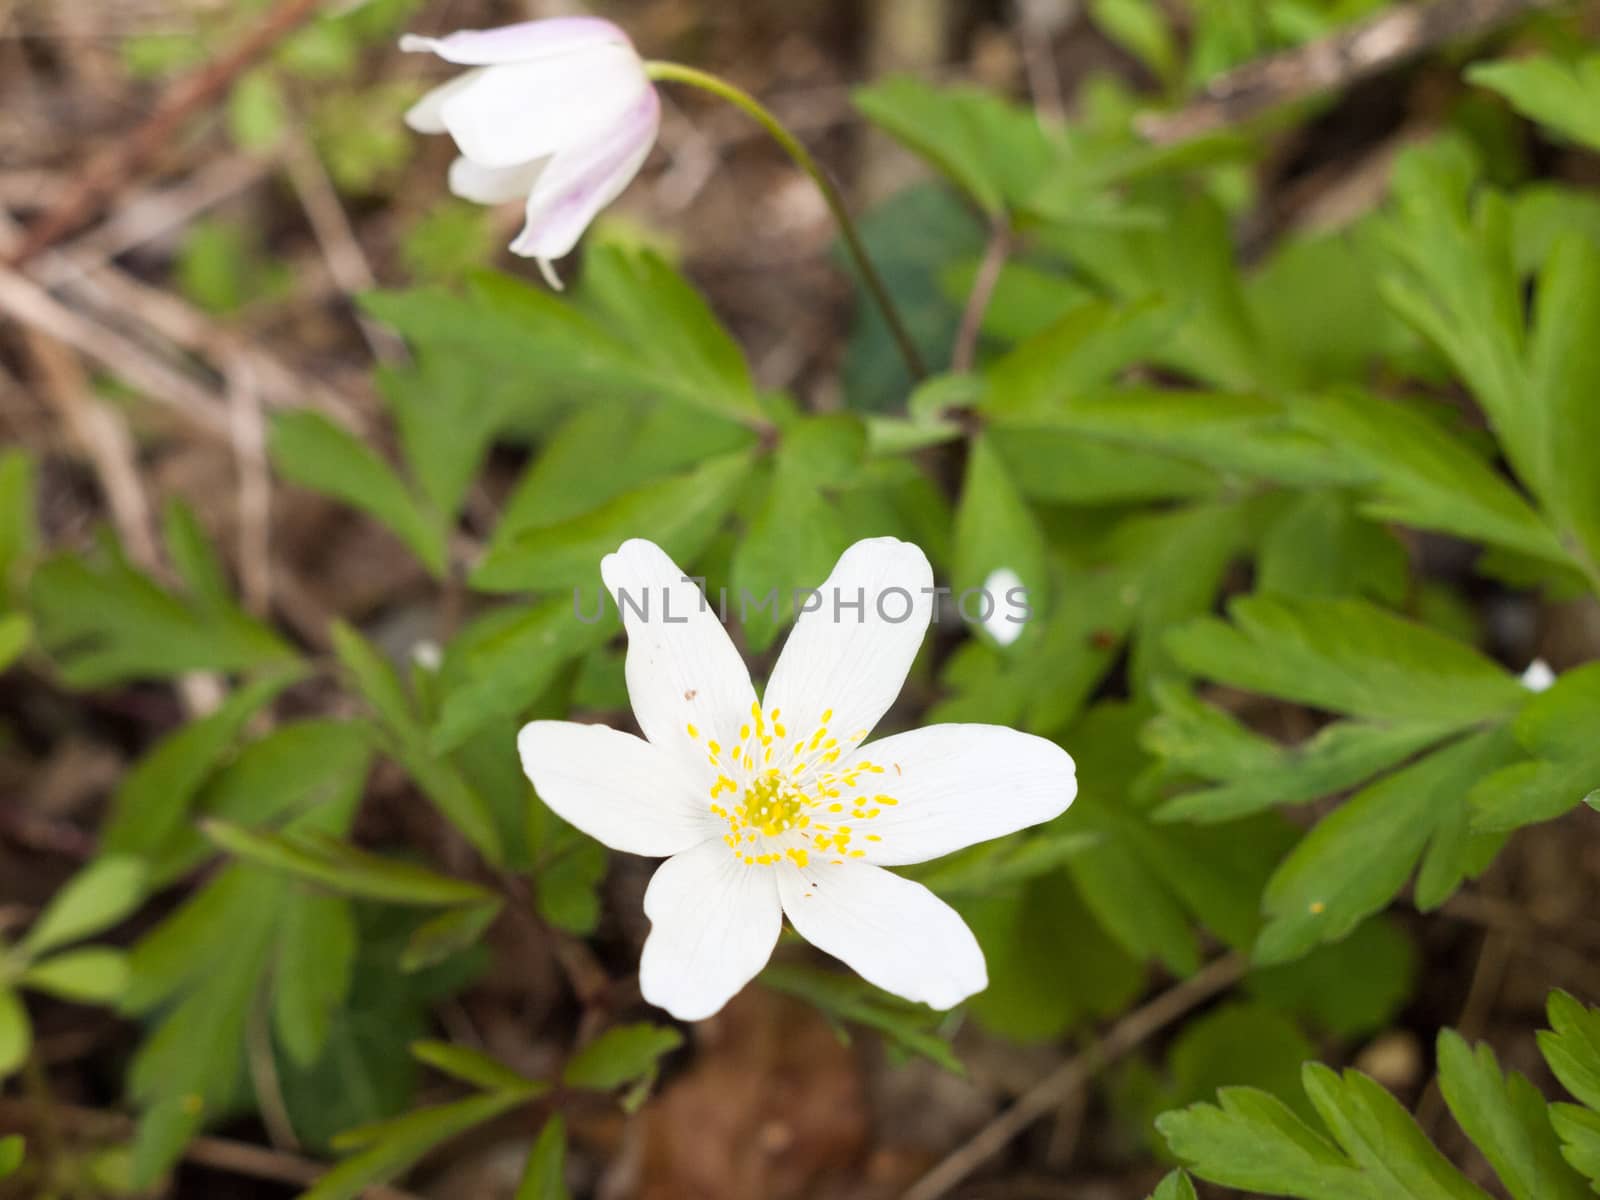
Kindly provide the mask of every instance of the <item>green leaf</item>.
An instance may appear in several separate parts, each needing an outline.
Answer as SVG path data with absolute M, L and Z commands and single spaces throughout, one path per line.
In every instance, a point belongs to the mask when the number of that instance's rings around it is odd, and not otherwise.
M 966 1002 L 979 1024 L 995 1034 L 1024 1043 L 1045 1042 L 1094 1016 L 1109 1016 L 1133 1001 L 1140 988 L 1144 973 L 1138 963 L 1104 930 L 1065 871 L 1039 876 L 1020 887 L 988 895 L 951 897 L 954 904 L 976 934 L 987 960 L 989 987 Z
M 1273 1097 L 1256 1089 L 1232 1088 L 1220 1090 L 1217 1105 L 1200 1104 L 1161 1116 L 1156 1123 L 1170 1146 L 1192 1173 L 1210 1182 L 1246 1191 L 1314 1200 L 1486 1200 L 1488 1195 L 1470 1183 L 1428 1142 L 1408 1113 L 1383 1088 L 1353 1071 L 1341 1076 L 1312 1062 L 1303 1069 L 1302 1085 L 1334 1139 L 1332 1143 Z
M 417 1060 L 440 1071 L 484 1090 L 514 1093 L 528 1099 L 548 1091 L 548 1084 L 531 1079 L 508 1067 L 484 1053 L 470 1048 L 432 1040 L 413 1042 L 409 1050 Z
M 1211 617 L 1188 623 L 1168 636 L 1168 646 L 1181 665 L 1209 679 L 1316 707 L 1381 721 L 1459 728 L 1508 716 L 1528 698 L 1518 680 L 1473 649 L 1427 627 L 1409 622 L 1359 600 L 1254 595 L 1239 598 L 1229 606 L 1232 626 Z
M 1035 612 L 1046 611 L 1050 594 L 1046 544 L 1033 514 L 1009 478 L 1004 464 L 984 438 L 975 439 L 970 445 L 965 476 L 955 519 L 952 582 L 958 597 L 970 590 L 983 589 L 992 572 L 1006 567 L 1015 573 L 1028 591 L 1028 603 Z M 994 604 L 1002 604 L 1003 598 L 995 597 Z
M 1293 963 L 1252 969 L 1244 983 L 1248 991 L 1269 1003 L 1301 1016 L 1318 1028 L 1348 1039 L 1377 1032 L 1392 1020 L 1409 998 L 1417 971 L 1417 955 L 1408 936 L 1397 925 L 1384 917 L 1363 922 L 1343 940 L 1316 948 Z
M 613 608 L 602 599 L 597 560 L 592 574 L 602 615 L 594 620 L 587 599 L 580 605 L 573 596 L 559 595 L 533 606 L 496 609 L 458 635 L 449 648 L 444 675 L 446 682 L 429 745 L 437 755 L 452 752 L 496 721 L 520 718 L 556 681 L 571 661 L 596 649 L 614 637 L 620 624 Z
M 57 659 L 65 683 L 74 688 L 96 688 L 142 678 L 166 678 L 197 670 L 231 672 L 284 663 L 296 655 L 278 635 L 231 604 L 219 608 L 211 598 L 192 599 L 171 594 L 131 567 L 119 551 L 109 545 L 101 559 L 60 556 L 43 563 L 32 577 L 30 599 L 44 647 Z
M 1562 674 L 1548 690 L 1531 698 L 1512 726 L 1517 740 L 1534 759 L 1506 767 L 1478 782 L 1470 796 L 1473 811 L 1472 828 L 1485 832 L 1506 832 L 1533 823 L 1553 819 L 1600 793 L 1600 746 L 1590 733 L 1600 719 L 1600 665 L 1590 664 Z
M 14 1073 L 26 1060 L 32 1045 L 32 1029 L 26 1009 L 16 990 L 0 985 L 0 1081 Z
M 200 790 L 235 744 L 250 720 L 295 680 L 294 674 L 279 672 L 236 689 L 212 713 L 184 725 L 155 745 L 121 780 L 114 793 L 101 843 L 106 851 L 154 860 L 171 848 L 175 838 L 187 833 L 187 818 Z
M 385 750 L 396 759 L 444 816 L 491 864 L 503 862 L 503 848 L 494 815 L 484 797 L 473 788 L 454 763 L 438 754 L 425 727 L 416 716 L 396 671 L 358 632 L 337 620 L 330 629 L 334 652 L 356 688 L 377 715 L 385 735 Z
M 0 1180 L 16 1173 L 25 1159 L 25 1140 L 19 1133 L 0 1137 Z
M 132 1186 L 146 1189 L 153 1188 L 164 1174 L 176 1164 L 189 1142 L 198 1133 L 207 1112 L 199 1096 L 182 1095 L 160 1101 L 150 1106 L 141 1114 L 134 1137 L 130 1181 Z
M 1096 26 L 1111 40 L 1138 59 L 1160 79 L 1172 81 L 1179 69 L 1178 50 L 1163 10 L 1143 4 L 1138 0 L 1092 0 L 1089 11 Z
M 513 1200 L 570 1200 L 570 1194 L 565 1185 L 564 1174 L 566 1144 L 565 1125 L 558 1112 L 547 1120 L 532 1148 Z
M 1538 1034 L 1539 1049 L 1555 1076 L 1571 1094 L 1591 1109 L 1600 1110 L 1600 1009 L 1587 1007 L 1565 991 L 1555 990 L 1548 997 L 1548 1017 L 1551 1029 Z
M 1145 297 L 1125 305 L 1091 300 L 1071 310 L 1043 330 L 1018 344 L 984 371 L 985 390 L 979 407 L 986 415 L 1000 421 L 1025 421 L 1071 405 L 1074 398 L 1104 387 L 1126 368 L 1149 357 L 1176 327 L 1180 313 L 1157 298 Z
M 1293 1021 L 1273 1009 L 1257 1003 L 1230 1003 L 1212 1010 L 1186 1024 L 1171 1046 L 1166 1063 L 1174 1104 L 1191 1103 L 1227 1086 L 1257 1086 L 1309 1115 L 1310 1110 L 1298 1094 L 1301 1066 L 1315 1055 L 1314 1047 Z
M 120 922 L 136 909 L 145 896 L 148 874 L 144 863 L 128 855 L 107 853 L 82 869 L 63 885 L 34 923 L 18 948 L 22 954 L 35 958 L 49 951 L 103 931 Z
M 947 1040 L 933 1030 L 942 1015 L 879 990 L 854 975 L 778 962 L 766 967 L 759 977 L 763 985 L 811 1004 L 833 1023 L 843 1036 L 845 1022 L 876 1030 L 902 1052 L 918 1055 L 959 1076 L 966 1073 Z
M 1465 76 L 1475 84 L 1492 89 L 1507 98 L 1520 113 L 1592 148 L 1600 149 L 1600 54 L 1591 54 L 1583 58 L 1564 62 L 1547 56 L 1476 64 L 1468 69 Z
M 747 422 L 762 422 L 762 411 L 748 367 L 739 346 L 718 321 L 700 294 L 660 256 L 644 248 L 603 245 L 589 249 L 579 298 L 600 315 L 609 331 L 630 347 L 640 372 L 669 383 L 678 399 Z
M 937 88 L 903 75 L 854 90 L 854 104 L 870 119 L 927 161 L 964 191 L 991 216 L 998 216 L 1029 198 L 1056 154 L 1035 113 L 972 87 Z
M 1483 1153 L 1514 1200 L 1582 1200 L 1589 1195 L 1588 1186 L 1564 1161 L 1547 1113 L 1544 1098 L 1525 1077 L 1515 1071 L 1503 1076 L 1492 1049 L 1481 1043 L 1475 1051 L 1454 1031 L 1444 1030 L 1438 1038 L 1438 1083 L 1450 1110 L 1467 1135 Z
M 1345 495 L 1329 491 L 1305 492 L 1290 502 L 1266 530 L 1257 555 L 1255 587 L 1262 592 L 1304 596 L 1364 595 L 1392 605 L 1403 602 L 1407 590 L 1409 564 L 1403 544 L 1384 527 L 1356 516 Z
M 1455 840 L 1466 828 L 1466 793 L 1480 776 L 1505 762 L 1511 752 L 1507 732 L 1499 730 L 1467 736 L 1365 788 L 1317 824 L 1279 865 L 1262 899 L 1269 920 L 1253 952 L 1258 962 L 1277 963 L 1296 957 L 1318 943 L 1341 939 L 1366 917 L 1380 910 L 1398 892 L 1427 848 L 1416 896 L 1418 908 L 1431 909 L 1442 903 L 1465 876 L 1483 870 L 1488 860 Z
M 1174 687 L 1156 687 L 1154 695 L 1162 712 L 1143 729 L 1144 746 L 1164 760 L 1165 769 L 1202 777 L 1212 785 L 1182 793 L 1165 802 L 1154 814 L 1158 821 L 1216 822 L 1230 820 L 1275 806 L 1298 804 L 1342 791 L 1400 763 L 1448 736 L 1450 727 L 1425 723 L 1379 724 L 1351 721 L 1332 722 L 1298 745 L 1282 746 L 1246 729 L 1231 716 Z
M 567 1086 L 597 1090 L 611 1090 L 655 1072 L 661 1056 L 682 1045 L 682 1035 L 674 1028 L 645 1023 L 613 1027 L 580 1049 L 568 1062 L 563 1073 L 563 1081 Z
M 272 1018 L 279 1042 L 290 1057 L 304 1067 L 315 1062 L 325 1046 L 334 1016 L 347 1000 L 358 941 L 357 927 L 348 901 L 342 897 L 306 892 L 292 895 L 282 913 L 273 979 Z
M 1554 518 L 1566 534 L 1573 554 L 1583 564 L 1592 583 L 1600 578 L 1600 479 L 1584 449 L 1600 444 L 1600 406 L 1594 403 L 1595 380 L 1600 378 L 1600 342 L 1591 335 L 1600 324 L 1600 244 L 1580 234 L 1570 232 L 1554 244 L 1538 281 L 1535 326 L 1529 353 L 1531 404 L 1540 415 L 1544 461 L 1541 472 L 1542 492 Z M 1594 60 L 1596 79 L 1600 83 L 1600 58 Z
M 1487 542 L 1565 565 L 1571 559 L 1555 534 L 1537 512 L 1467 445 L 1411 406 L 1354 394 L 1303 399 L 1294 409 L 1295 422 L 1329 441 L 1370 470 L 1373 499 L 1367 507 L 1370 516 Z
M 215 819 L 203 823 L 205 834 L 222 849 L 248 862 L 288 873 L 343 894 L 400 904 L 429 907 L 442 905 L 479 904 L 495 899 L 492 893 L 475 884 L 445 876 L 416 864 L 384 858 L 322 835 L 253 831 Z
M 710 459 L 693 470 L 636 488 L 579 517 L 550 526 L 524 530 L 506 541 L 494 544 L 472 574 L 472 586 L 489 591 L 519 591 L 531 589 L 580 587 L 594 583 L 600 559 L 630 537 L 645 537 L 658 543 L 677 562 L 686 565 L 694 561 L 715 534 L 738 497 L 753 463 L 749 454 L 737 453 Z
M 436 1146 L 500 1115 L 523 1101 L 522 1095 L 492 1092 L 438 1106 L 421 1109 L 362 1131 L 363 1143 L 368 1147 L 325 1174 L 299 1200 L 355 1200 L 370 1186 L 396 1179 Z
M 836 506 L 815 482 L 781 455 L 771 474 L 767 492 L 734 551 L 730 574 L 731 589 L 739 600 L 731 614 L 738 617 L 751 651 L 765 650 L 794 616 L 796 590 L 810 587 L 824 579 L 849 543 Z
M 1549 1108 L 1551 1122 L 1562 1142 L 1562 1154 L 1572 1166 L 1586 1176 L 1596 1188 L 1600 1188 L 1600 1113 L 1569 1104 L 1554 1104 Z
M 35 471 L 32 459 L 18 448 L 0 450 L 0 603 L 9 605 L 20 598 L 23 569 L 36 550 L 38 536 L 35 506 Z
M 1187 1174 L 1180 1170 L 1171 1172 L 1163 1178 L 1148 1200 L 1198 1200 L 1194 1187 Z
M 501 910 L 501 902 L 464 906 L 447 910 L 416 928 L 399 960 L 402 971 L 411 972 L 433 967 L 477 943 Z
M 393 469 L 362 441 L 327 418 L 308 409 L 281 410 L 272 417 L 269 446 L 274 464 L 285 479 L 348 503 L 375 518 L 399 537 L 434 575 L 441 576 L 446 568 L 446 524 L 426 508 Z
M 18 613 L 0 615 L 0 673 L 9 668 L 26 649 L 33 636 L 33 623 L 26 614 Z
M 130 977 L 129 958 L 121 951 L 109 947 L 91 946 L 61 953 L 36 962 L 21 974 L 18 981 L 22 986 L 81 1003 L 108 1004 L 118 1001 L 126 990 Z

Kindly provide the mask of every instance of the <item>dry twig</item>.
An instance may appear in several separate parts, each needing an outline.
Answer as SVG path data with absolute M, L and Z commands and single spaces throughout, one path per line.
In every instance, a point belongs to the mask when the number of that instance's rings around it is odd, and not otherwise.
M 243 71 L 313 14 L 321 0 L 280 0 L 264 19 L 228 52 L 173 84 L 143 123 L 90 164 L 73 188 L 32 226 L 22 244 L 9 257 L 11 266 L 21 265 L 92 219 L 108 198 L 138 175 L 173 138 L 186 120 L 223 94 Z
M 1401 4 L 1351 29 L 1246 64 L 1213 80 L 1198 100 L 1175 113 L 1150 115 L 1139 122 L 1139 131 L 1158 144 L 1182 141 L 1247 121 L 1270 109 L 1321 92 L 1339 90 L 1398 63 L 1418 56 L 1448 42 L 1484 34 L 1538 8 L 1551 6 L 1561 0 L 1436 0 L 1428 5 Z
M 1062 1064 L 914 1184 L 901 1200 L 939 1200 L 1038 1119 L 1054 1111 L 1097 1072 L 1135 1048 L 1145 1040 L 1237 981 L 1245 971 L 1246 961 L 1235 953 L 1217 958 L 1195 974 L 1116 1022 L 1090 1049 Z

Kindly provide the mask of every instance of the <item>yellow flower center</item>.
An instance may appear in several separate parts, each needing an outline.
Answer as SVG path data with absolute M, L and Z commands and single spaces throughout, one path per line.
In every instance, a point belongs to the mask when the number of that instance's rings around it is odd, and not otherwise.
M 876 777 L 887 773 L 884 766 L 858 758 L 840 764 L 848 750 L 830 733 L 831 709 L 824 711 L 816 731 L 791 740 L 778 709 L 765 710 L 753 703 L 750 722 L 743 724 L 726 749 L 717 739 L 705 740 L 709 763 L 719 771 L 709 789 L 709 810 L 729 824 L 724 840 L 734 855 L 748 865 L 773 866 L 787 859 L 802 868 L 808 865 L 812 852 L 829 853 L 831 863 L 866 856 L 866 850 L 854 842 L 879 842 L 879 836 L 859 833 L 854 823 L 869 823 L 899 800 L 876 789 Z M 865 729 L 847 737 L 850 748 L 866 738 Z M 700 731 L 692 723 L 686 728 L 691 739 L 700 740 Z

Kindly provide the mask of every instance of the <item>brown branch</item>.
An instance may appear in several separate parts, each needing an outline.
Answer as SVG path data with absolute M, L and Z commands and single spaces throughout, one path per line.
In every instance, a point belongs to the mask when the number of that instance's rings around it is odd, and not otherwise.
M 901 1200 L 939 1200 L 1038 1119 L 1057 1109 L 1065 1100 L 1087 1084 L 1093 1075 L 1208 999 L 1232 986 L 1243 974 L 1247 964 L 1241 955 L 1229 954 L 1213 960 L 1200 971 L 1123 1018 L 1086 1051 L 1062 1064 L 914 1184 Z
M 222 95 L 242 72 L 313 14 L 321 0 L 280 0 L 264 19 L 227 53 L 172 84 L 143 123 L 90 163 L 72 189 L 31 226 L 21 246 L 8 258 L 11 265 L 20 265 L 95 217 L 109 197 L 141 173 L 156 155 L 170 143 L 186 120 Z
M 1179 142 L 1247 121 L 1270 109 L 1321 92 L 1339 90 L 1398 63 L 1453 41 L 1481 35 L 1539 8 L 1552 6 L 1562 0 L 1437 0 L 1427 5 L 1403 4 L 1348 30 L 1243 65 L 1213 80 L 1197 100 L 1175 113 L 1150 115 L 1137 122 L 1140 133 L 1158 143 Z

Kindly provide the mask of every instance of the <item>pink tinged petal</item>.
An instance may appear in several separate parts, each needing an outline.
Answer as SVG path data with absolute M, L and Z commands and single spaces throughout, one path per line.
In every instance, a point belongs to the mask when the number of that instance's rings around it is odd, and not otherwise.
M 416 132 L 426 134 L 438 134 L 446 132 L 442 111 L 444 103 L 449 97 L 469 87 L 483 72 L 481 68 L 466 72 L 432 89 L 421 97 L 405 114 L 404 120 L 408 127 Z
M 539 160 L 513 167 L 495 168 L 483 167 L 464 157 L 457 157 L 451 164 L 448 177 L 449 189 L 454 195 L 479 204 L 498 204 L 527 197 L 548 160 Z
M 987 986 L 986 964 L 976 938 L 959 915 L 924 886 L 862 861 L 817 864 L 814 857 L 811 865 L 804 869 L 785 864 L 776 869 L 782 906 L 793 926 L 807 941 L 846 963 L 867 981 L 901 997 L 942 1010 L 950 1008 Z
M 594 217 L 627 187 L 647 158 L 659 128 L 659 99 L 652 88 L 626 117 L 602 138 L 557 154 L 539 178 L 528 198 L 526 225 L 510 247 L 518 255 L 540 258 L 543 265 L 570 252 Z
M 832 739 L 846 752 L 871 730 L 897 697 L 924 637 L 932 612 L 932 569 L 920 547 L 891 537 L 862 540 L 847 549 L 820 590 L 820 606 L 798 617 L 771 676 L 763 704 L 776 709 L 792 737 L 810 739 L 825 723 Z
M 741 724 L 750 720 L 755 697 L 747 669 L 709 602 L 698 588 L 657 544 L 641 539 L 631 539 L 601 561 L 601 575 L 622 618 L 628 641 L 624 673 L 635 718 L 651 744 L 672 754 L 697 778 L 711 782 L 720 771 L 709 762 L 708 742 L 717 738 L 726 754 Z
M 895 805 L 876 805 L 877 815 L 856 823 L 852 848 L 863 849 L 867 861 L 885 865 L 917 863 L 1054 819 L 1070 806 L 1077 792 L 1074 761 L 1064 749 L 1047 739 L 999 726 L 975 724 L 944 724 L 895 735 L 867 745 L 860 756 L 885 769 L 873 778 L 872 788 L 895 799 Z
M 676 760 L 637 737 L 602 726 L 555 721 L 534 721 L 523 728 L 517 741 L 523 767 L 541 800 L 560 817 L 610 848 L 656 858 L 675 854 L 717 834 L 722 825 L 709 815 L 703 787 Z
M 682 1020 L 701 1020 L 716 1013 L 763 968 L 771 955 L 783 922 L 772 868 L 745 866 L 718 838 L 670 858 L 653 875 L 644 898 L 644 912 L 653 925 L 644 946 L 640 966 L 640 985 L 644 998 Z
M 590 143 L 613 130 L 651 88 L 637 57 L 629 47 L 604 45 L 546 60 L 492 67 L 477 74 L 469 85 L 448 95 L 440 105 L 440 117 L 463 155 L 482 166 L 509 167 Z
M 487 30 L 462 30 L 440 38 L 407 34 L 401 38 L 400 47 L 405 52 L 431 52 L 450 62 L 465 65 L 492 65 L 530 61 L 606 45 L 631 45 L 626 34 L 611 22 L 591 17 L 567 17 L 524 22 Z

